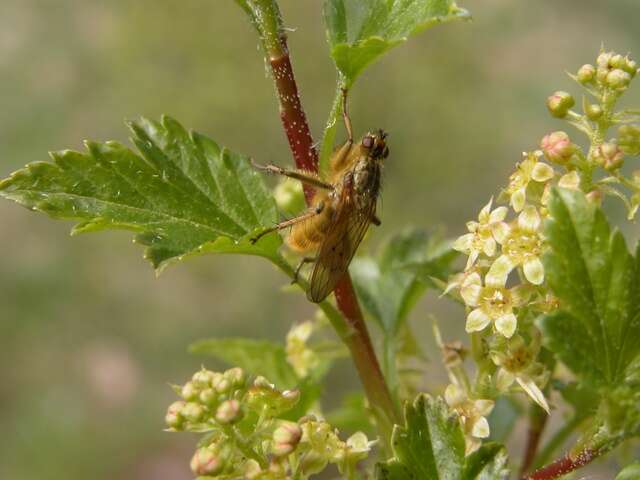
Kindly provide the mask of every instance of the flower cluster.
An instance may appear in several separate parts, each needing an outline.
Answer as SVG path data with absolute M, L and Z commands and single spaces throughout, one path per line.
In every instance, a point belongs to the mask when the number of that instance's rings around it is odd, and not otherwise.
M 300 394 L 297 390 L 280 391 L 263 377 L 258 377 L 251 381 L 240 368 L 235 368 L 222 372 L 213 372 L 203 368 L 194 374 L 192 379 L 183 385 L 174 387 L 176 391 L 182 398 L 169 406 L 165 420 L 170 431 L 185 431 L 206 433 L 191 460 L 191 468 L 194 474 L 200 477 L 223 478 L 244 478 L 248 480 L 271 480 L 304 479 L 323 470 L 329 464 L 334 464 L 348 478 L 353 478 L 357 462 L 367 457 L 372 445 L 363 433 L 356 433 L 345 441 L 340 440 L 338 432 L 327 423 L 312 416 L 303 417 L 297 422 L 288 421 L 281 418 L 284 413 L 290 411 L 298 401 Z
M 551 132 L 542 138 L 539 149 L 524 153 L 522 161 L 518 163 L 499 199 L 504 205 L 494 207 L 493 198 L 481 209 L 477 220 L 466 223 L 468 232 L 454 242 L 453 248 L 467 255 L 465 270 L 451 280 L 446 292 L 457 291 L 467 308 L 466 331 L 475 336 L 472 353 L 479 366 L 477 385 L 471 387 L 459 371 L 454 374 L 445 395 L 450 406 L 458 411 L 468 438 L 467 450 L 477 447 L 477 439 L 488 435 L 488 427 L 483 420 L 489 401 L 500 393 L 521 390 L 548 412 L 549 406 L 542 391 L 550 374 L 537 358 L 540 348 L 540 335 L 533 322 L 537 315 L 555 310 L 558 304 L 545 282 L 544 266 L 541 259 L 545 248 L 543 225 L 548 213 L 547 205 L 553 188 L 582 190 L 592 202 L 600 202 L 605 195 L 612 195 L 625 201 L 631 219 L 640 205 L 640 170 L 626 177 L 621 170 L 627 156 L 640 155 L 640 112 L 629 110 L 615 112 L 614 106 L 637 74 L 638 68 L 635 61 L 612 52 L 602 52 L 598 56 L 596 65 L 583 65 L 573 77 L 596 101 L 583 100 L 583 113 L 572 110 L 576 103 L 572 95 L 563 91 L 554 92 L 547 100 L 547 106 L 552 116 L 566 121 L 588 136 L 590 146 L 585 151 L 563 131 Z M 618 138 L 607 138 L 608 129 L 619 124 Z M 629 195 L 622 191 L 622 186 L 631 191 Z

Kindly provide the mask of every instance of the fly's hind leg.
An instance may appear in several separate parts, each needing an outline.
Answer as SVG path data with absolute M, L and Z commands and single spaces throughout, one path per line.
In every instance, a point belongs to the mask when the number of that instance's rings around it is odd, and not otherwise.
M 315 174 L 298 170 L 288 169 L 272 164 L 264 165 L 257 164 L 252 158 L 251 160 L 252 166 L 257 169 L 273 175 L 280 175 L 299 180 L 302 183 L 318 188 L 328 190 L 332 190 L 334 189 L 333 185 L 322 180 Z
M 288 220 L 278 223 L 272 227 L 268 228 L 264 230 L 254 237 L 250 239 L 250 243 L 254 244 L 261 238 L 267 234 L 287 228 L 299 223 L 303 222 L 320 214 L 324 209 L 324 202 L 320 202 L 317 206 L 310 210 L 298 216 Z
M 375 225 L 375 226 L 379 226 L 381 225 L 381 221 L 379 217 L 375 214 L 372 214 L 371 218 L 370 219 L 371 223 Z
M 305 264 L 312 263 L 316 262 L 316 257 L 303 257 L 298 264 L 295 269 L 291 284 L 295 284 L 298 283 L 300 272 Z

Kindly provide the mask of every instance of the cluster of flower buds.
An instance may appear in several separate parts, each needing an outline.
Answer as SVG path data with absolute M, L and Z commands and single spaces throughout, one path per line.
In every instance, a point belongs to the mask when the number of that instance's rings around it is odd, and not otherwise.
M 358 462 L 366 457 L 372 445 L 363 433 L 356 433 L 346 441 L 339 440 L 338 432 L 327 423 L 312 416 L 305 416 L 296 423 L 279 418 L 295 406 L 300 396 L 299 391 L 279 390 L 265 378 L 258 376 L 252 382 L 239 367 L 222 372 L 213 372 L 203 368 L 194 374 L 191 380 L 181 386 L 174 386 L 175 391 L 183 398 L 169 406 L 165 419 L 170 431 L 188 431 L 206 434 L 192 458 L 190 466 L 193 473 L 199 477 L 216 478 L 244 478 L 248 480 L 286 480 L 294 478 L 305 478 L 321 471 L 329 464 L 335 464 L 341 472 L 348 472 L 352 475 Z

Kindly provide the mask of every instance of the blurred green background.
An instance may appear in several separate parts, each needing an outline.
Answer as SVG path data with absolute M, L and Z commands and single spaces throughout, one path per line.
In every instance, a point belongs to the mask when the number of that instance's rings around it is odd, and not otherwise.
M 0 478 L 9 480 L 56 479 L 180 480 L 191 478 L 187 464 L 196 438 L 162 432 L 164 411 L 174 396 L 166 382 L 181 382 L 205 360 L 185 353 L 187 344 L 202 337 L 236 335 L 282 339 L 292 322 L 310 317 L 314 310 L 299 296 L 280 292 L 285 279 L 263 260 L 206 256 L 168 269 L 158 280 L 127 232 L 68 238 L 70 225 L 33 214 L 7 201 L 0 205 L 0 429 Z M 82 139 L 128 141 L 123 119 L 167 113 L 231 148 L 265 162 L 290 163 L 273 93 L 253 31 L 231 0 L 110 0 L 1 0 L 0 5 L 0 177 L 29 162 L 47 159 L 47 150 L 82 147 Z M 544 133 L 564 126 L 547 115 L 543 100 L 555 89 L 578 89 L 565 74 L 594 59 L 601 45 L 640 57 L 639 0 L 540 0 L 534 1 L 468 0 L 460 3 L 472 11 L 474 22 L 434 28 L 393 52 L 365 73 L 352 93 L 351 112 L 357 132 L 381 126 L 389 131 L 392 154 L 387 163 L 381 228 L 375 230 L 370 246 L 410 223 L 430 229 L 443 224 L 451 235 L 463 233 L 464 225 L 504 183 L 521 151 L 534 148 Z M 320 1 L 281 0 L 282 13 L 291 28 L 290 45 L 301 93 L 313 131 L 319 137 L 333 94 L 336 75 L 327 53 Z M 411 318 L 427 349 L 431 348 L 429 312 L 437 313 L 448 335 L 463 337 L 463 313 L 431 295 Z M 343 393 L 358 384 L 350 364 L 329 376 L 332 388 L 326 401 L 336 404 Z M 591 478 L 612 478 L 611 470 L 595 466 Z M 444 379 L 435 353 L 431 354 L 436 383 Z M 640 106 L 640 87 L 627 94 L 627 102 Z

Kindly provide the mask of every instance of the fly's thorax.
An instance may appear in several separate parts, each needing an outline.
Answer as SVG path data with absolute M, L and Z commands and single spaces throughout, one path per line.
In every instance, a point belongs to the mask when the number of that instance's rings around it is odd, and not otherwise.
M 380 189 L 381 167 L 382 167 L 380 161 L 374 158 L 368 157 L 364 157 L 357 162 L 352 172 L 353 178 L 353 190 L 358 197 L 373 198 L 377 197 Z

